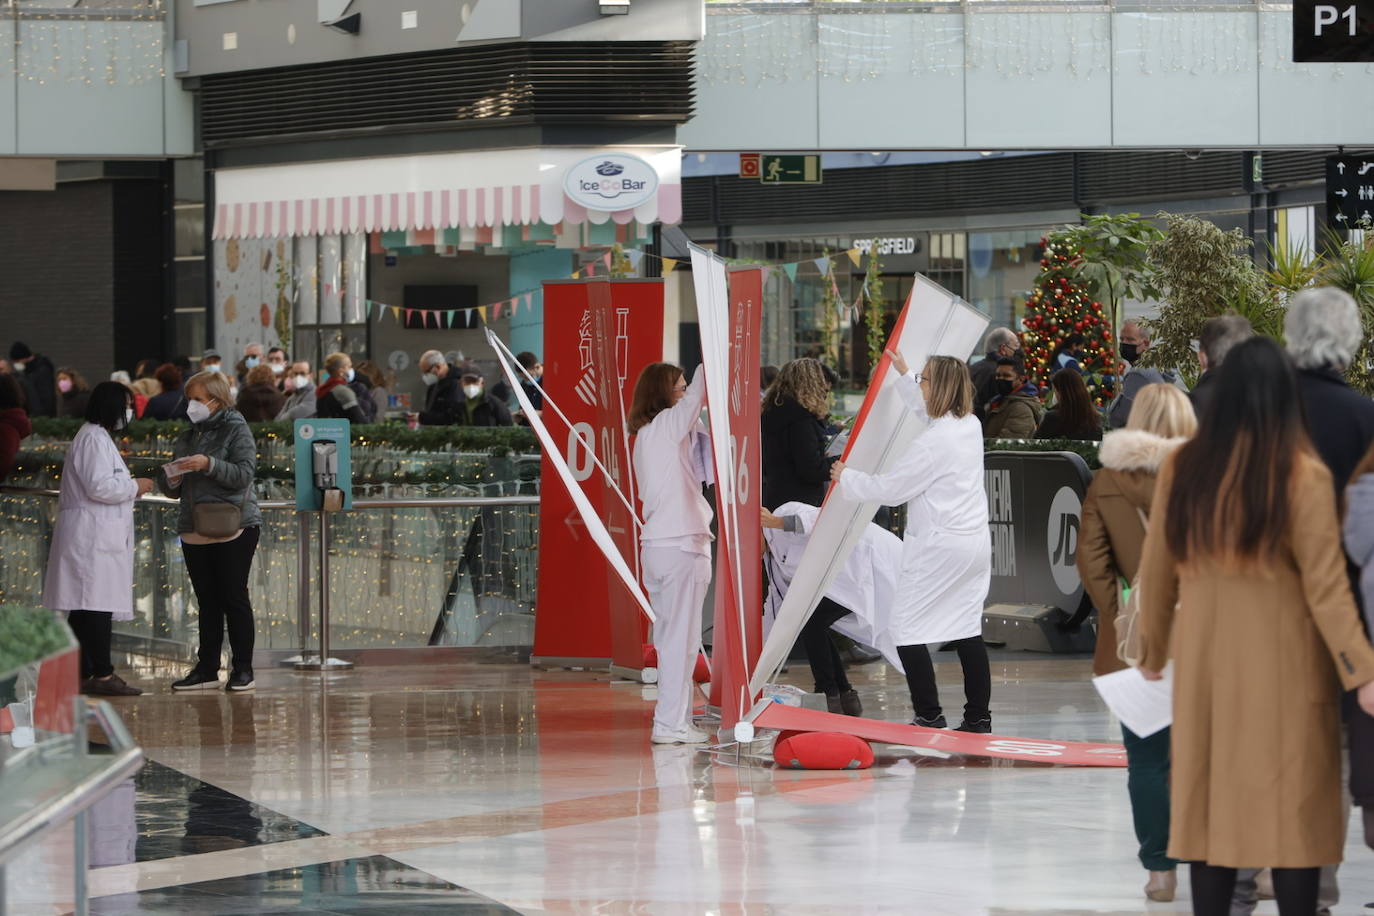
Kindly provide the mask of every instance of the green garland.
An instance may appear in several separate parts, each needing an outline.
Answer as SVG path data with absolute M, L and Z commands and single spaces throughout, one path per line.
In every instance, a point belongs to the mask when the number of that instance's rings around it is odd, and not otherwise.
M 986 452 L 999 451 L 1063 451 L 1074 452 L 1082 457 L 1090 470 L 1098 470 L 1101 466 L 1098 454 L 1099 442 L 1064 439 L 1022 440 L 984 439 L 984 448 Z
M 71 640 L 64 625 L 59 622 L 51 612 L 17 605 L 0 605 L 0 678 L 25 665 L 45 658 L 72 645 Z
M 537 452 L 538 444 L 534 433 L 527 427 L 424 426 L 412 431 L 402 422 L 352 426 L 352 442 L 358 445 L 377 445 L 410 452 L 437 451 L 486 452 L 496 456 Z M 131 444 L 159 438 L 174 438 L 188 426 L 182 421 L 135 420 L 118 438 Z M 82 419 L 37 417 L 32 420 L 34 435 L 55 439 L 73 439 L 84 423 Z M 249 423 L 256 440 L 275 439 L 290 442 L 294 439 L 293 424 L 288 422 Z

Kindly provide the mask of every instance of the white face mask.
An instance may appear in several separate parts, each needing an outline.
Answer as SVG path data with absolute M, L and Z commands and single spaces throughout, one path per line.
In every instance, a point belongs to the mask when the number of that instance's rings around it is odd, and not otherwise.
M 197 424 L 201 423 L 208 419 L 212 414 L 211 409 L 203 403 L 197 400 L 191 400 L 187 406 L 187 411 L 188 417 L 192 423 Z
M 259 363 L 259 359 L 255 356 L 247 356 L 244 361 L 245 367 L 250 369 L 256 367 Z
M 218 372 L 222 371 L 221 365 L 219 363 L 209 364 L 210 365 L 205 366 L 205 371 Z
M 352 368 L 347 370 L 345 377 L 347 382 L 351 383 L 355 380 L 356 376 L 356 371 Z
M 423 383 L 427 386 L 434 386 L 439 380 L 438 376 L 430 372 L 423 372 L 422 377 Z
M 475 399 L 480 396 L 483 390 L 482 386 L 469 384 L 463 387 L 464 394 L 469 399 Z
M 115 430 L 125 429 L 134 420 L 134 409 L 126 407 L 124 417 L 115 426 Z
M 236 401 L 239 393 L 238 387 L 234 385 L 230 385 L 230 397 L 231 401 Z
M 279 375 L 285 373 L 285 364 L 281 363 L 273 362 L 268 364 L 269 365 L 273 373 Z
M 296 390 L 302 390 L 311 387 L 311 380 L 308 376 L 300 375 L 293 376 L 292 384 Z

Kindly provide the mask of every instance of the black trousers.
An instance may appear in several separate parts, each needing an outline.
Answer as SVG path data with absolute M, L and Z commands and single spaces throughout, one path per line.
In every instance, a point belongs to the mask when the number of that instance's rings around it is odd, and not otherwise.
M 989 707 L 991 690 L 990 667 L 986 647 L 980 635 L 948 643 L 956 649 L 963 671 L 966 702 L 963 716 L 969 721 L 990 718 Z M 942 714 L 933 664 L 926 645 L 904 645 L 897 648 L 904 668 L 914 710 L 923 719 L 934 719 Z
M 1229 916 L 1238 869 L 1193 862 L 1190 866 L 1190 878 L 1195 916 Z M 1272 873 L 1275 896 L 1281 916 L 1315 916 L 1318 900 L 1321 868 L 1308 868 L 1273 868 Z
M 227 624 L 233 670 L 251 670 L 255 635 L 252 607 L 248 589 L 248 578 L 260 533 L 258 526 L 245 529 L 236 540 L 218 544 L 202 545 L 182 544 L 183 553 L 199 608 L 199 647 L 197 668 L 208 673 L 220 670 L 224 635 Z
M 828 598 L 823 598 L 801 631 L 801 637 L 815 681 L 815 692 L 835 696 L 851 689 L 842 660 L 831 636 L 830 625 L 852 612 Z
M 103 678 L 113 674 L 114 668 L 111 660 L 112 614 L 108 612 L 81 610 L 68 611 L 68 623 L 79 644 L 82 681 L 93 677 Z

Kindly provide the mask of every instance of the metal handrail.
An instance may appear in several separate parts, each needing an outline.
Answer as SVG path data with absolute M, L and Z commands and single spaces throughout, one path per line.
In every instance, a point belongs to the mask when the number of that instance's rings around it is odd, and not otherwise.
M 530 506 L 539 504 L 540 498 L 534 495 L 523 496 L 473 497 L 397 498 L 375 498 L 355 499 L 352 504 L 354 509 L 457 507 Z M 54 498 L 60 496 L 60 491 L 55 489 L 0 486 L 0 494 Z M 262 509 L 297 509 L 295 502 L 290 500 L 258 500 L 258 506 Z M 137 501 L 147 504 L 179 505 L 179 500 L 159 495 L 145 495 Z
M 101 726 L 115 752 L 101 768 L 90 773 L 53 800 L 23 813 L 0 830 L 0 864 L 4 863 L 25 846 L 81 814 L 119 783 L 133 775 L 143 763 L 143 755 L 119 717 L 106 701 L 93 701 L 87 707 L 87 718 Z M 83 722 L 73 737 L 82 753 L 85 749 L 85 726 Z

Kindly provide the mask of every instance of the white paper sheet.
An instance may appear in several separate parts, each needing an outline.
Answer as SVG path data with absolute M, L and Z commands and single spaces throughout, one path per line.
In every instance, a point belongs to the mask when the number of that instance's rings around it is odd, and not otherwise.
M 1172 725 L 1172 706 L 1173 670 L 1171 664 L 1163 670 L 1163 680 L 1147 681 L 1135 667 L 1093 678 L 1093 684 L 1109 708 L 1126 727 L 1142 739 Z

